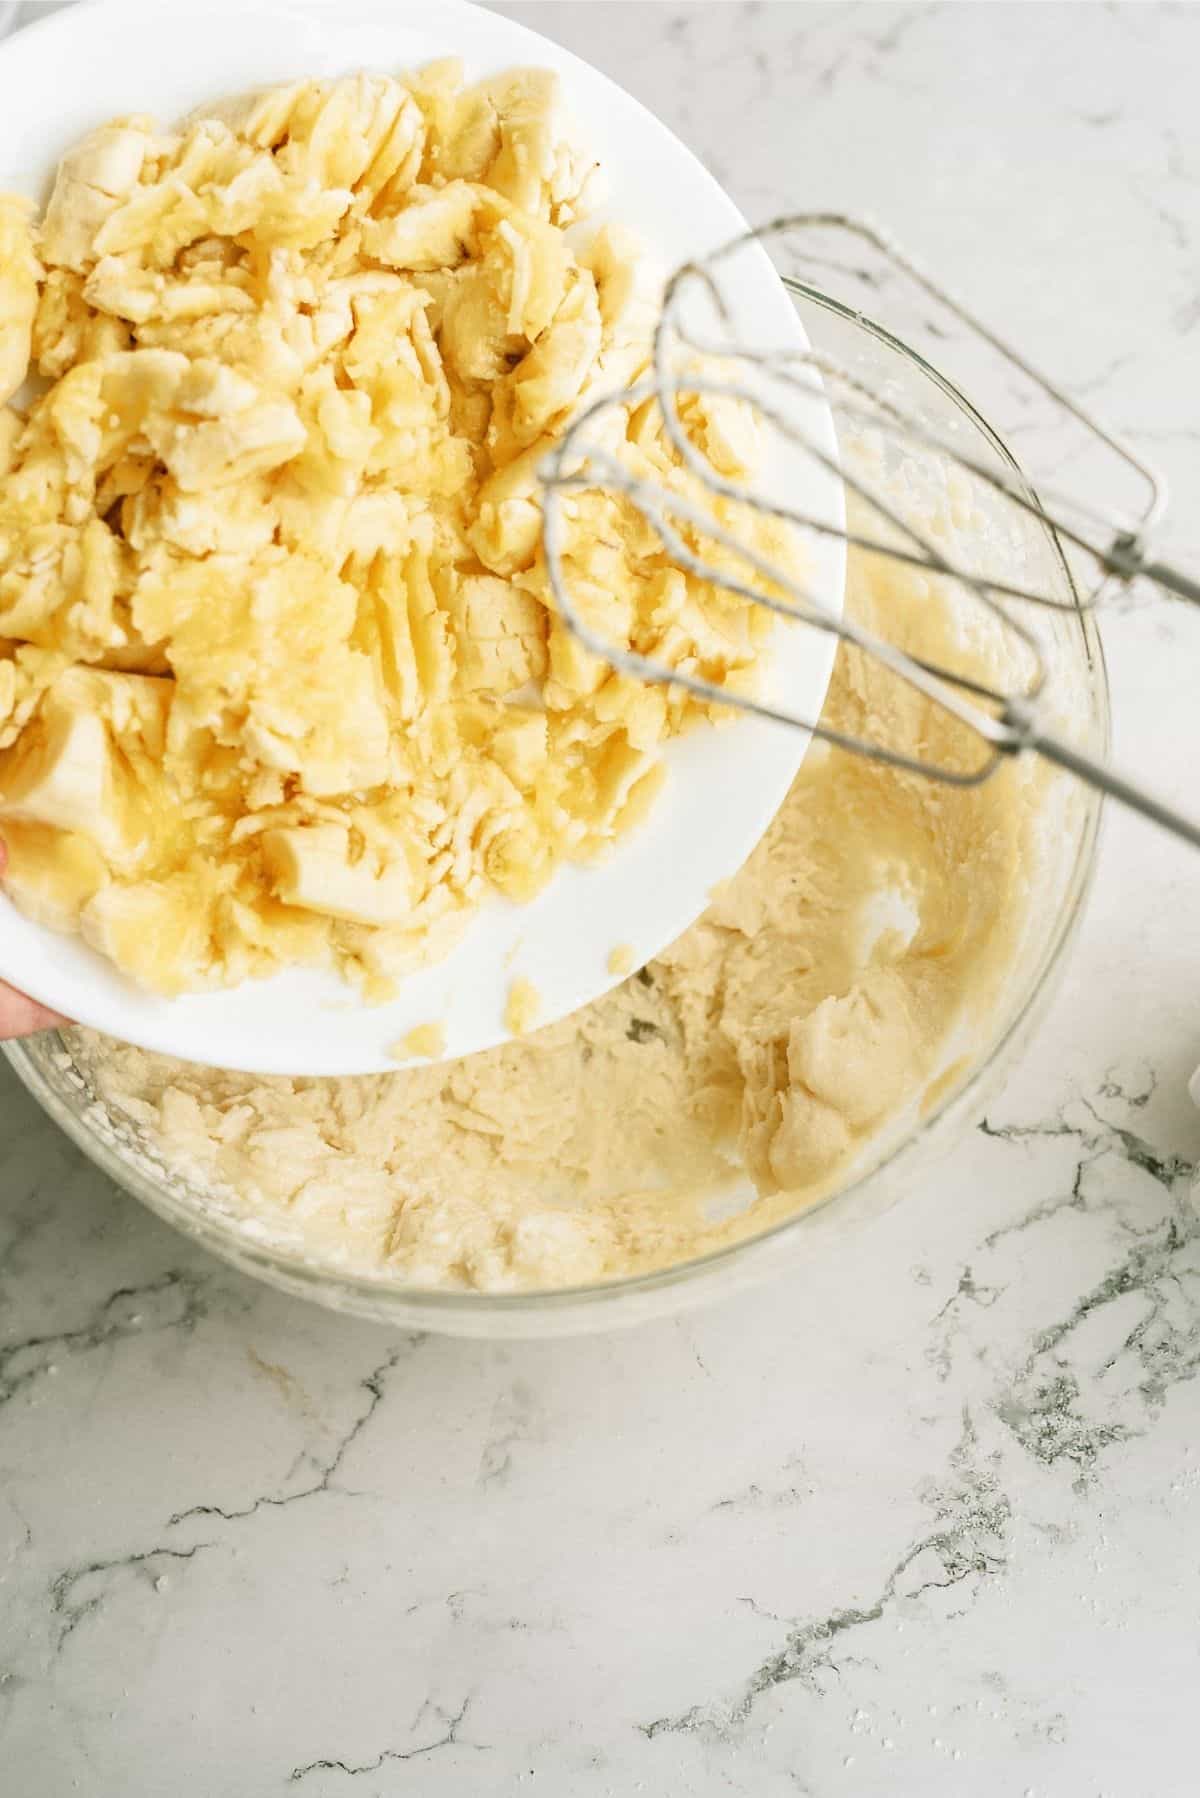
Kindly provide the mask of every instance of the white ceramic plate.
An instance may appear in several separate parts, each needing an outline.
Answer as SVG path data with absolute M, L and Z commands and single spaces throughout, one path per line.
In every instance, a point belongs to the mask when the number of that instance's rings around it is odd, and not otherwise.
M 598 868 L 566 870 L 528 907 L 490 901 L 447 961 L 409 976 L 394 1003 L 368 1008 L 335 977 L 300 970 L 226 992 L 165 1000 L 144 993 L 81 943 L 34 926 L 0 897 L 0 974 L 48 1005 L 128 1041 L 195 1061 L 256 1072 L 343 1074 L 395 1068 L 387 1049 L 418 1023 L 442 1022 L 450 1057 L 477 1051 L 504 1039 L 504 1006 L 512 979 L 524 974 L 540 991 L 543 1023 L 575 1010 L 614 983 L 606 964 L 614 946 L 628 943 L 639 966 L 682 932 L 703 911 L 713 884 L 739 867 L 780 805 L 808 744 L 805 736 L 748 718 L 720 730 L 700 730 L 669 748 L 670 779 L 648 822 Z M 363 68 L 396 73 L 450 53 L 462 56 L 471 78 L 523 63 L 555 68 L 587 141 L 608 168 L 608 214 L 633 228 L 664 268 L 713 249 L 744 227 L 742 216 L 702 166 L 651 113 L 602 75 L 538 34 L 458 0 L 346 0 L 335 5 L 164 4 L 162 0 L 94 0 L 37 23 L 0 46 L 0 186 L 42 196 L 60 155 L 88 129 L 118 114 L 151 113 L 165 124 L 223 96 L 298 77 L 331 77 Z M 803 714 L 817 715 L 827 686 L 835 646 L 829 636 L 799 629 L 782 633 L 771 681 Z M 804 343 L 794 309 L 765 256 L 747 263 L 738 299 L 740 325 L 768 344 Z M 808 511 L 840 521 L 841 484 L 802 456 L 790 474 Z M 830 541 L 819 551 L 811 582 L 827 603 L 840 607 L 844 572 L 841 545 Z M 830 453 L 836 451 L 832 420 L 822 406 L 815 419 Z

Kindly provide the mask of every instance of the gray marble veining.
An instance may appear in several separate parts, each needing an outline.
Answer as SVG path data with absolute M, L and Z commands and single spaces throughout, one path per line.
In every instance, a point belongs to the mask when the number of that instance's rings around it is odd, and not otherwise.
M 6 1075 L 0 1085 L 0 1786 L 21 1798 L 261 1798 L 521 1793 L 852 1798 L 1190 1798 L 1200 1569 L 1200 1222 L 1191 1188 L 1200 1135 L 1184 1086 L 1200 1054 L 1198 865 L 1172 842 L 1114 813 L 1087 921 L 1066 982 L 1024 1065 L 971 1139 L 857 1243 L 761 1293 L 626 1337 L 509 1347 L 387 1335 L 260 1291 L 177 1238 L 83 1164 Z M 508 8 L 605 68 L 665 116 L 754 215 L 812 199 L 874 212 L 1146 446 L 1172 476 L 1177 548 L 1200 548 L 1200 150 L 1194 121 L 1200 9 L 1154 6 L 597 4 Z M 1141 596 L 1106 620 L 1119 756 L 1193 804 L 1200 617 Z M 1046 420 L 1016 421 L 1035 447 Z

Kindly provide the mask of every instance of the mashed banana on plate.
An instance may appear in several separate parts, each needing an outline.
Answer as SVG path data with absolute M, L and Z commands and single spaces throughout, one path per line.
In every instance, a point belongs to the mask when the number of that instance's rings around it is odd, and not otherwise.
M 523 69 L 467 87 L 458 64 L 444 62 L 403 81 L 373 75 L 298 84 L 225 105 L 167 135 L 142 116 L 102 126 L 63 159 L 44 218 L 20 199 L 0 197 L 0 826 L 10 850 L 6 890 L 38 922 L 82 936 L 141 984 L 165 994 L 237 983 L 291 964 L 331 965 L 380 998 L 405 969 L 445 953 L 486 893 L 531 899 L 563 863 L 598 856 L 643 817 L 660 782 L 662 743 L 710 711 L 686 694 L 633 682 L 583 650 L 556 615 L 540 545 L 538 464 L 581 402 L 634 379 L 646 361 L 650 308 L 637 252 L 614 228 L 584 232 L 596 168 L 571 135 L 552 74 Z M 569 502 L 564 563 L 582 613 L 616 642 L 740 691 L 752 685 L 770 624 L 762 610 L 683 573 L 625 499 L 586 490 Z M 753 424 L 694 398 L 688 425 L 728 473 L 752 470 Z M 622 452 L 636 471 L 683 483 L 655 413 L 644 407 L 617 413 Z

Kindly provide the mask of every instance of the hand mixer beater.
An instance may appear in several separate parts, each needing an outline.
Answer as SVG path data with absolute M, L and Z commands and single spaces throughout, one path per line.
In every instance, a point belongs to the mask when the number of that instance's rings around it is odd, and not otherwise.
M 847 749 L 955 786 L 977 785 L 1009 757 L 1037 754 L 1200 847 L 1200 826 L 1061 735 L 1043 641 L 1034 622 L 1038 608 L 1087 609 L 1141 580 L 1187 601 L 1200 602 L 1200 581 L 1154 558 L 1149 544 L 1166 508 L 1165 484 L 1144 460 L 903 254 L 873 225 L 831 212 L 787 216 L 733 240 L 703 262 L 684 265 L 669 280 L 655 328 L 650 370 L 636 385 L 598 401 L 581 414 L 540 470 L 545 489 L 543 537 L 549 575 L 562 618 L 585 647 L 625 673 L 776 720 Z M 952 718 L 976 747 L 964 765 L 914 757 L 885 742 L 850 736 L 818 717 L 802 717 L 780 700 L 719 690 L 696 667 L 676 667 L 609 640 L 589 622 L 572 588 L 564 550 L 564 509 L 573 490 L 598 488 L 622 495 L 657 533 L 668 559 L 695 577 L 853 646 Z M 839 284 L 887 301 L 899 292 L 917 303 L 923 330 L 941 346 L 1002 371 L 1011 397 L 1047 410 L 1047 426 L 1070 431 L 1058 450 L 1059 482 L 1034 485 L 998 442 L 993 462 L 955 442 L 953 428 L 932 421 L 895 393 L 864 381 L 842 357 L 812 349 L 776 349 L 737 341 L 725 277 L 741 255 L 762 255 L 769 245 L 785 285 L 798 301 L 809 299 L 901 348 L 900 341 L 833 290 Z M 796 569 L 741 535 L 729 519 L 747 507 L 803 532 L 839 533 L 856 553 L 891 557 L 969 595 L 1007 639 L 1013 684 L 992 683 L 914 656 L 808 591 Z M 689 431 L 680 405 L 693 395 L 721 397 L 750 409 L 765 429 L 842 476 L 848 498 L 846 525 L 807 514 L 723 474 Z M 1049 533 L 1063 578 L 1059 593 L 1025 585 L 1011 553 L 982 566 L 896 498 L 896 483 L 876 476 L 917 451 L 945 459 L 951 500 L 983 491 L 1025 527 Z M 613 446 L 612 409 L 657 405 L 667 436 L 694 479 L 690 493 L 671 491 L 633 473 Z M 804 406 L 822 386 L 833 406 L 844 445 L 852 437 L 861 453 L 835 461 L 804 426 Z M 1060 483 L 1067 466 L 1090 495 L 1121 487 L 1121 508 L 1110 516 Z M 716 567 L 706 546 L 727 552 Z

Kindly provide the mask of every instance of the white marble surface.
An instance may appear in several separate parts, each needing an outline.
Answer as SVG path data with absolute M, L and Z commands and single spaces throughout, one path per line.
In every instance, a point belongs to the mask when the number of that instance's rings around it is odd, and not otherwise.
M 1200 1222 L 1188 1191 L 1200 1133 L 1184 1084 L 1200 1053 L 1200 863 L 1132 819 L 1112 815 L 1084 933 L 1059 999 L 1021 1073 L 937 1179 L 886 1216 L 854 1257 L 700 1315 L 614 1338 L 504 1347 L 392 1336 L 274 1297 L 191 1250 L 85 1166 L 4 1074 L 0 1079 L 0 1787 L 14 1798 L 226 1798 L 674 1794 L 836 1798 L 1183 1798 L 1197 1791 L 1194 1707 L 1200 1660 Z M 755 215 L 797 199 L 869 207 L 1142 439 L 1174 477 L 1181 544 L 1200 545 L 1200 144 L 1195 125 L 1200 9 L 1191 6 L 542 5 L 512 9 L 597 62 L 662 111 Z M 1196 799 L 1198 618 L 1154 598 L 1123 605 L 1107 623 L 1120 754 L 1182 799 Z

